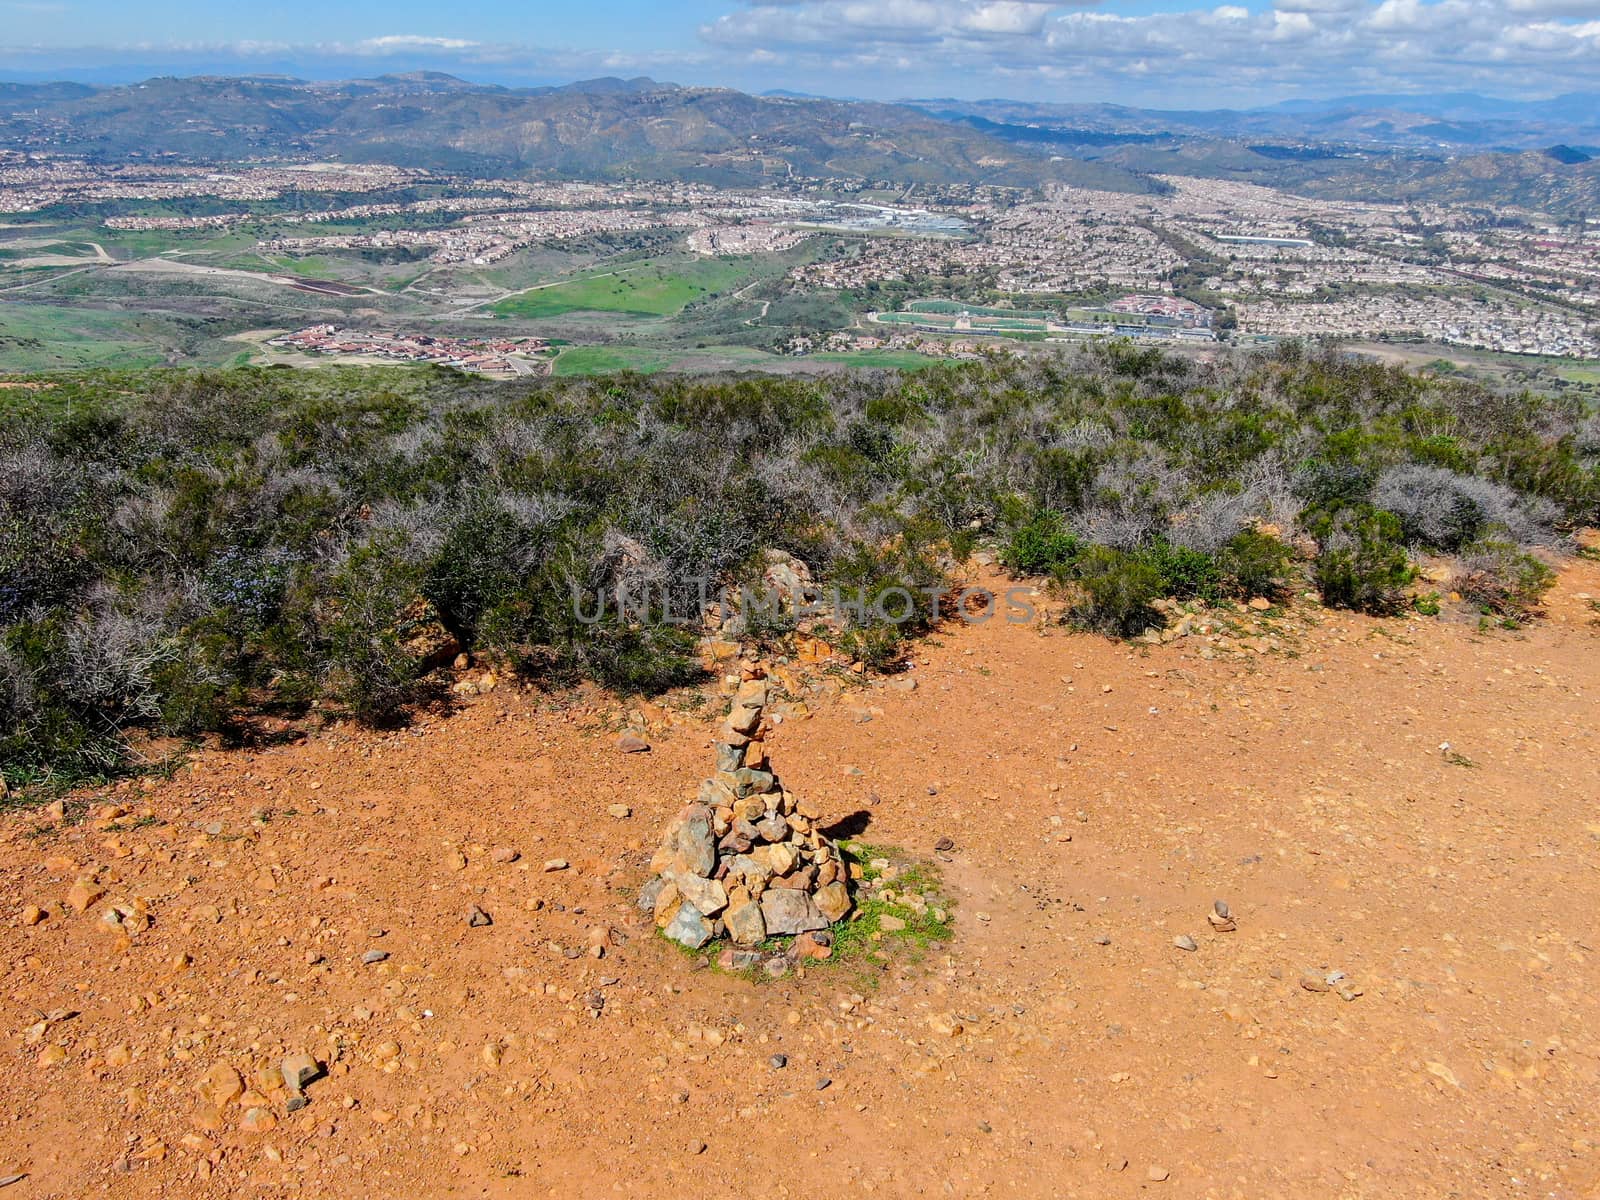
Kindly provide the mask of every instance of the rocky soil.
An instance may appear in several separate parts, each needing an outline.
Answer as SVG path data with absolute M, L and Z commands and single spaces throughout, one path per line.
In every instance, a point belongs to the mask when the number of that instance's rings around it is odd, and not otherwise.
M 1430 619 L 1378 622 L 1312 607 L 1234 614 L 1212 631 L 1140 646 L 1004 624 L 954 625 L 923 647 L 910 677 L 877 687 L 784 669 L 767 747 L 828 825 L 937 863 L 954 913 L 954 940 L 923 953 L 805 965 L 776 981 L 727 975 L 662 938 L 634 903 L 662 829 L 695 793 L 726 703 L 631 714 L 650 751 L 619 737 L 615 704 L 554 702 L 500 686 L 451 715 L 389 734 L 333 726 L 295 744 L 201 755 L 170 780 L 1 817 L 0 1197 L 101 1196 L 510 1197 L 593 1194 L 990 1196 L 1595 1196 L 1600 1181 L 1600 636 L 1600 565 L 1577 560 L 1564 571 L 1544 622 L 1513 633 Z

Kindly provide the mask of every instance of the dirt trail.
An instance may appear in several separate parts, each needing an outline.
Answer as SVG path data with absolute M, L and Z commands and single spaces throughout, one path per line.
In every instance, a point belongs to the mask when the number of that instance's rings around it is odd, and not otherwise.
M 669 1195 L 1590 1197 L 1600 1194 L 1599 809 L 1600 628 L 1585 596 L 1600 596 L 1600 567 L 1579 561 L 1564 572 L 1546 621 L 1517 634 L 1300 609 L 1236 651 L 1191 638 L 1150 648 L 1002 624 L 952 628 L 924 648 L 913 693 L 883 688 L 811 696 L 770 745 L 783 778 L 838 818 L 866 813 L 866 839 L 930 856 L 943 835 L 958 932 L 951 947 L 860 981 L 836 968 L 759 986 L 704 970 L 635 923 L 628 901 L 659 827 L 705 771 L 711 714 L 654 722 L 650 755 L 621 756 L 593 710 L 558 710 L 501 688 L 451 717 L 388 736 L 332 729 L 299 746 L 208 755 L 147 795 L 124 792 L 114 832 L 11 813 L 0 825 L 7 892 L 0 1176 L 27 1172 L 4 1198 L 200 1195 L 390 1196 Z M 337 1059 L 293 1115 L 278 1092 L 248 1098 L 276 1127 L 245 1133 L 237 1102 L 215 1122 L 194 1089 L 219 1062 L 253 1075 L 298 1048 L 325 1060 Z M 152 927 L 121 934 L 100 919 L 107 902 L 147 898 Z M 81 915 L 59 908 L 77 877 L 98 867 L 106 896 Z M 1335 971 L 1355 998 L 1304 989 L 1301 976 Z M 1239 930 L 1214 934 L 1204 916 L 1216 897 L 1229 902 Z M 601 960 L 586 953 L 593 926 L 621 931 Z M 491 928 L 467 927 L 472 905 L 493 914 Z M 26 904 L 50 910 L 37 927 L 18 918 Z M 28 1034 L 44 1013 L 77 1012 Z

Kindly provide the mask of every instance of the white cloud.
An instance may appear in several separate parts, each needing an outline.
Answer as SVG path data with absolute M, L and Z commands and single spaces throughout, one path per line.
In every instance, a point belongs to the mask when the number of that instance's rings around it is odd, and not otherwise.
M 1231 2 L 1215 8 L 1135 14 L 1093 9 L 1092 1 L 1073 4 L 1021 0 L 749 0 L 701 29 L 705 42 L 723 48 L 759 47 L 778 56 L 790 71 L 828 78 L 848 77 L 870 63 L 880 73 L 908 60 L 907 90 L 916 94 L 919 75 L 1036 82 L 1035 94 L 1070 79 L 1080 92 L 1096 86 L 1108 97 L 1131 81 L 1148 97 L 1152 89 L 1172 89 L 1161 101 L 1192 105 L 1194 89 L 1267 90 L 1300 93 L 1471 87 L 1501 93 L 1538 93 L 1593 87 L 1600 76 L 1594 22 L 1566 18 L 1600 18 L 1600 0 L 1278 0 L 1274 7 L 1257 13 Z
M 723 0 L 720 16 L 698 28 L 699 43 L 648 50 L 576 49 L 415 33 L 382 34 L 350 42 L 127 46 L 80 50 L 0 47 L 0 66 L 36 64 L 47 52 L 55 62 L 149 61 L 154 53 L 215 63 L 228 57 L 350 67 L 362 60 L 385 58 L 492 77 L 572 78 L 605 73 L 650 74 L 660 78 L 879 96 L 954 94 L 1116 99 L 1165 107 L 1217 106 L 1285 95 L 1472 89 L 1500 94 L 1542 95 L 1595 88 L 1600 77 L 1600 0 L 1275 0 L 1274 6 L 1252 12 L 1241 0 L 1207 0 L 1214 7 L 1135 12 L 1112 0 Z M 8 3 L 48 3 L 52 0 L 0 0 L 0 14 Z
M 415 35 L 387 35 L 362 40 L 356 48 L 374 53 L 408 52 L 421 50 L 460 51 L 480 48 L 480 43 L 464 39 Z
M 1600 17 L 1600 0 L 1508 0 L 1508 7 L 1511 12 L 1541 17 Z

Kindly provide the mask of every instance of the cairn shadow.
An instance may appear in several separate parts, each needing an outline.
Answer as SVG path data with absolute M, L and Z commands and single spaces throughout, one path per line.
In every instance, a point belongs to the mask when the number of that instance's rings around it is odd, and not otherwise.
M 858 837 L 865 832 L 871 822 L 871 814 L 866 810 L 858 810 L 825 827 L 820 828 L 820 832 L 832 841 L 846 840 Z

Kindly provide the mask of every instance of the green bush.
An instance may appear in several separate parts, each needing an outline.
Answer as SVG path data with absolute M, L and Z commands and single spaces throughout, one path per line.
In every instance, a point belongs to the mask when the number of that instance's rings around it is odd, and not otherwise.
M 1361 505 L 1318 516 L 1311 527 L 1322 545 L 1312 573 L 1326 605 L 1380 615 L 1393 615 L 1405 605 L 1405 590 L 1416 575 L 1403 544 L 1400 523 L 1394 515 L 1367 505 Z
M 1217 565 L 1227 592 L 1237 598 L 1267 597 L 1279 598 L 1288 591 L 1293 553 L 1292 549 L 1277 538 L 1254 530 L 1248 530 L 1238 534 L 1225 545 L 1217 557 Z
M 1083 552 L 1083 542 L 1067 528 L 1058 513 L 1043 513 L 1015 529 L 1001 554 L 1001 561 L 1013 573 L 1026 576 L 1050 574 L 1069 570 Z
M 1074 598 L 1068 615 L 1076 625 L 1113 636 L 1130 637 L 1162 623 L 1160 615 L 1151 605 L 1164 594 L 1164 582 L 1160 571 L 1138 555 L 1097 545 L 1086 552 L 1077 565 L 1074 578 Z
M 326 681 L 329 694 L 361 719 L 381 723 L 395 721 L 420 695 L 421 658 L 417 644 L 433 614 L 418 599 L 423 574 L 419 565 L 406 560 L 397 544 L 380 541 L 358 546 L 327 583 L 330 614 L 325 626 Z
M 1160 594 L 1183 600 L 1195 599 L 1216 600 L 1223 590 L 1224 574 L 1219 563 L 1214 557 L 1199 550 L 1172 544 L 1163 540 L 1154 543 L 1140 553 L 1139 557 L 1157 572 L 1160 578 Z

